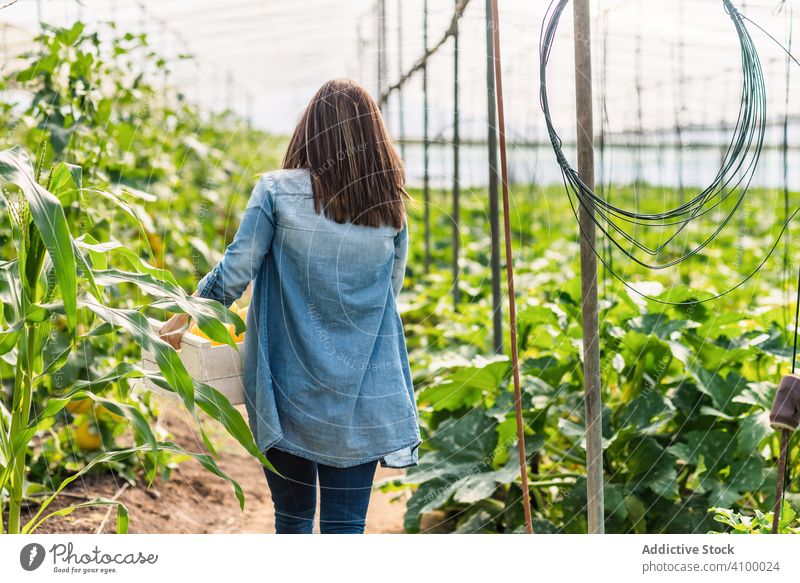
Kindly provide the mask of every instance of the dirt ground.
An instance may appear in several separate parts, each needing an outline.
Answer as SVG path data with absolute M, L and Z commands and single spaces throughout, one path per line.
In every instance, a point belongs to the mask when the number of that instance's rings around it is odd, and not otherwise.
M 68 505 L 99 497 L 120 499 L 127 506 L 130 514 L 129 531 L 135 533 L 274 533 L 274 512 L 265 478 L 259 464 L 219 427 L 208 423 L 207 430 L 220 455 L 219 466 L 241 484 L 245 494 L 245 509 L 241 512 L 230 484 L 210 474 L 193 460 L 179 463 L 166 483 L 158 481 L 148 490 L 142 482 L 133 488 L 116 475 L 91 476 L 70 485 L 59 504 Z M 48 521 L 37 533 L 114 533 L 116 511 L 101 507 L 97 509 L 81 509 L 65 517 L 57 517 Z M 390 495 L 373 491 L 367 519 L 367 533 L 401 533 L 405 504 L 395 493 Z M 164 402 L 160 423 L 172 436 L 172 440 L 191 451 L 204 451 L 201 438 L 184 410 Z M 379 468 L 376 477 L 377 481 L 402 471 Z M 50 505 L 55 511 L 59 500 Z

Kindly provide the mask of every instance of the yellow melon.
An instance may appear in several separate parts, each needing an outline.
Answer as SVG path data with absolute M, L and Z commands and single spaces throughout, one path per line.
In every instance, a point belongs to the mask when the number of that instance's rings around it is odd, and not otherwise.
M 99 449 L 102 445 L 102 441 L 97 427 L 87 419 L 75 429 L 75 436 L 77 445 L 83 450 L 88 451 L 93 451 Z
M 70 412 L 74 414 L 79 414 L 88 412 L 92 406 L 92 400 L 88 398 L 84 398 L 82 399 L 78 399 L 71 401 L 66 405 L 66 409 Z

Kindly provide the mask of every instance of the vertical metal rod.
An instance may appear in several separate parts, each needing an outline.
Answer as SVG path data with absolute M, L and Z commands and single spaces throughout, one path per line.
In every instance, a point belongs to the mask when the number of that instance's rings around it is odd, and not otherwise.
M 788 221 L 790 209 L 789 198 L 789 175 L 788 134 L 790 110 L 790 89 L 792 61 L 788 54 L 786 59 L 785 80 L 786 85 L 785 98 L 785 109 L 782 127 L 782 167 L 784 210 L 784 222 Z M 788 230 L 784 238 L 783 263 L 783 280 L 782 285 L 785 295 L 784 305 L 788 305 L 789 293 L 789 270 L 790 234 Z M 787 43 L 787 51 L 791 54 L 793 41 L 793 5 L 788 4 L 789 25 Z M 788 307 L 784 311 L 784 324 L 788 326 Z
M 529 535 L 533 533 L 527 470 L 527 458 L 525 449 L 520 377 L 518 357 L 515 295 L 512 240 L 507 162 L 505 123 L 502 78 L 498 0 L 492 0 L 492 26 L 494 54 L 497 111 L 498 117 L 499 148 L 502 180 L 502 193 L 506 268 L 508 293 L 512 375 L 514 386 L 519 465 L 521 478 L 522 498 L 526 530 Z
M 383 92 L 383 85 L 386 74 L 386 9 L 385 0 L 377 0 L 377 91 L 377 95 L 379 99 Z
M 233 102 L 234 86 L 235 84 L 233 74 L 230 70 L 227 70 L 225 74 L 225 106 L 226 112 L 233 112 Z
M 356 46 L 358 49 L 358 78 L 362 83 L 366 83 L 366 79 L 364 79 L 364 48 L 367 44 L 364 39 L 364 34 L 361 28 L 361 21 L 359 20 L 356 26 Z
M 604 532 L 604 511 L 603 488 L 601 384 L 599 345 L 597 274 L 597 259 L 594 251 L 595 241 L 595 224 L 592 210 L 581 204 L 579 214 L 581 232 L 580 247 L 583 331 L 585 402 L 588 525 L 590 533 L 599 534 Z M 581 180 L 590 189 L 594 189 L 593 112 L 591 55 L 591 29 L 589 0 L 573 0 L 577 137 L 578 170 Z
M 426 59 L 423 69 L 423 164 L 423 193 L 424 215 L 425 239 L 425 260 L 424 265 L 426 275 L 430 270 L 431 258 L 430 235 L 430 189 L 429 160 L 430 156 L 429 147 L 429 106 L 428 83 L 428 64 Z M 424 53 L 427 54 L 428 48 L 428 0 L 424 0 L 423 11 L 423 35 Z
M 454 35 L 454 47 L 453 60 L 454 74 L 453 137 L 453 173 L 452 194 L 453 198 L 452 219 L 452 261 L 453 283 L 452 293 L 454 309 L 457 310 L 460 300 L 459 280 L 460 270 L 459 266 L 460 248 L 460 114 L 459 91 L 459 24 L 456 20 Z M 455 0 L 457 7 L 459 0 Z
M 678 174 L 678 183 L 679 199 L 682 205 L 685 199 L 684 176 L 683 142 L 682 125 L 682 115 L 685 109 L 684 100 L 684 76 L 685 46 L 684 32 L 685 28 L 685 1 L 681 0 L 679 4 L 679 41 L 677 53 L 676 112 L 675 116 L 676 122 L 676 127 Z
M 489 176 L 489 216 L 491 239 L 491 255 L 490 259 L 492 283 L 493 329 L 493 346 L 495 353 L 503 353 L 502 304 L 500 262 L 500 237 L 498 191 L 497 128 L 495 96 L 495 81 L 493 31 L 492 0 L 486 0 L 486 27 L 487 125 L 488 133 L 487 137 Z
M 784 428 L 781 432 L 781 438 L 780 453 L 777 467 L 776 488 L 775 500 L 773 510 L 773 519 L 771 531 L 772 534 L 778 534 L 783 499 L 784 497 L 784 488 L 786 472 L 787 458 L 790 436 L 790 431 Z
M 400 143 L 400 147 L 401 159 L 405 162 L 406 156 L 404 108 L 404 88 L 402 85 L 398 90 L 398 135 Z M 398 80 L 403 76 L 403 51 L 402 0 L 397 0 L 397 56 Z
M 637 144 L 634 183 L 634 193 L 638 192 L 638 187 L 643 181 L 643 152 L 644 142 L 643 119 L 643 103 L 642 94 L 643 90 L 642 79 L 642 3 L 637 3 L 639 15 L 639 19 L 635 43 L 635 81 L 636 103 L 636 116 Z

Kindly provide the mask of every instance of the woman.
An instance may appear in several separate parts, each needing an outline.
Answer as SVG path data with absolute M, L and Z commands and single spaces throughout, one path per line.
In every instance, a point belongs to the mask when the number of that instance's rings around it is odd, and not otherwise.
M 403 281 L 408 246 L 403 169 L 376 103 L 361 85 L 347 79 L 325 82 L 303 113 L 288 146 L 282 170 L 263 175 L 252 193 L 235 238 L 216 267 L 199 282 L 197 296 L 215 299 L 228 306 L 255 280 L 243 350 L 245 398 L 251 428 L 261 450 L 281 475 L 265 470 L 275 508 L 277 533 L 311 533 L 314 524 L 317 479 L 320 485 L 320 530 L 324 533 L 363 533 L 376 464 L 397 468 L 415 465 L 420 441 L 417 412 L 402 327 L 395 300 Z M 189 318 L 182 314 L 173 316 L 161 329 L 161 337 L 178 347 Z

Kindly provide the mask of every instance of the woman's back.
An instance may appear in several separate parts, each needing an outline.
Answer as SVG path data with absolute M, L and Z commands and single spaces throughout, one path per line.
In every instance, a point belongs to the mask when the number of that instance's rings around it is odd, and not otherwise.
M 274 210 L 276 234 L 273 243 L 276 255 L 280 254 L 285 265 L 279 267 L 286 270 L 300 270 L 292 276 L 307 282 L 306 294 L 322 304 L 331 320 L 331 326 L 338 322 L 345 326 L 358 320 L 377 309 L 383 310 L 386 297 L 390 290 L 390 272 L 394 251 L 394 239 L 400 231 L 390 226 L 368 227 L 346 223 L 337 223 L 316 212 L 309 172 L 300 169 L 274 172 L 268 177 L 274 184 Z
M 401 321 L 394 300 L 401 287 L 407 249 L 407 226 L 399 230 L 389 226 L 372 227 L 336 222 L 316 212 L 310 173 L 303 169 L 277 171 L 264 175 L 256 186 L 235 239 L 219 266 L 200 283 L 200 294 L 231 303 L 251 273 L 256 274 L 243 351 L 246 403 L 256 441 L 262 450 L 273 447 L 338 468 L 359 464 L 371 459 L 384 459 L 389 466 L 405 466 L 414 463 L 419 439 L 416 410 Z
M 358 82 L 339 79 L 324 83 L 302 114 L 289 143 L 282 170 L 263 175 L 252 192 L 235 237 L 219 263 L 198 284 L 198 295 L 231 305 L 253 281 L 243 353 L 244 392 L 249 424 L 259 448 L 282 474 L 266 473 L 275 504 L 277 532 L 312 532 L 316 495 L 313 485 L 320 476 L 322 532 L 362 532 L 376 463 L 392 467 L 415 466 L 421 437 L 402 324 L 394 301 L 402 286 L 408 247 L 404 167 L 392 144 L 378 105 Z M 165 338 L 186 324 L 183 315 L 177 315 L 161 328 Z

